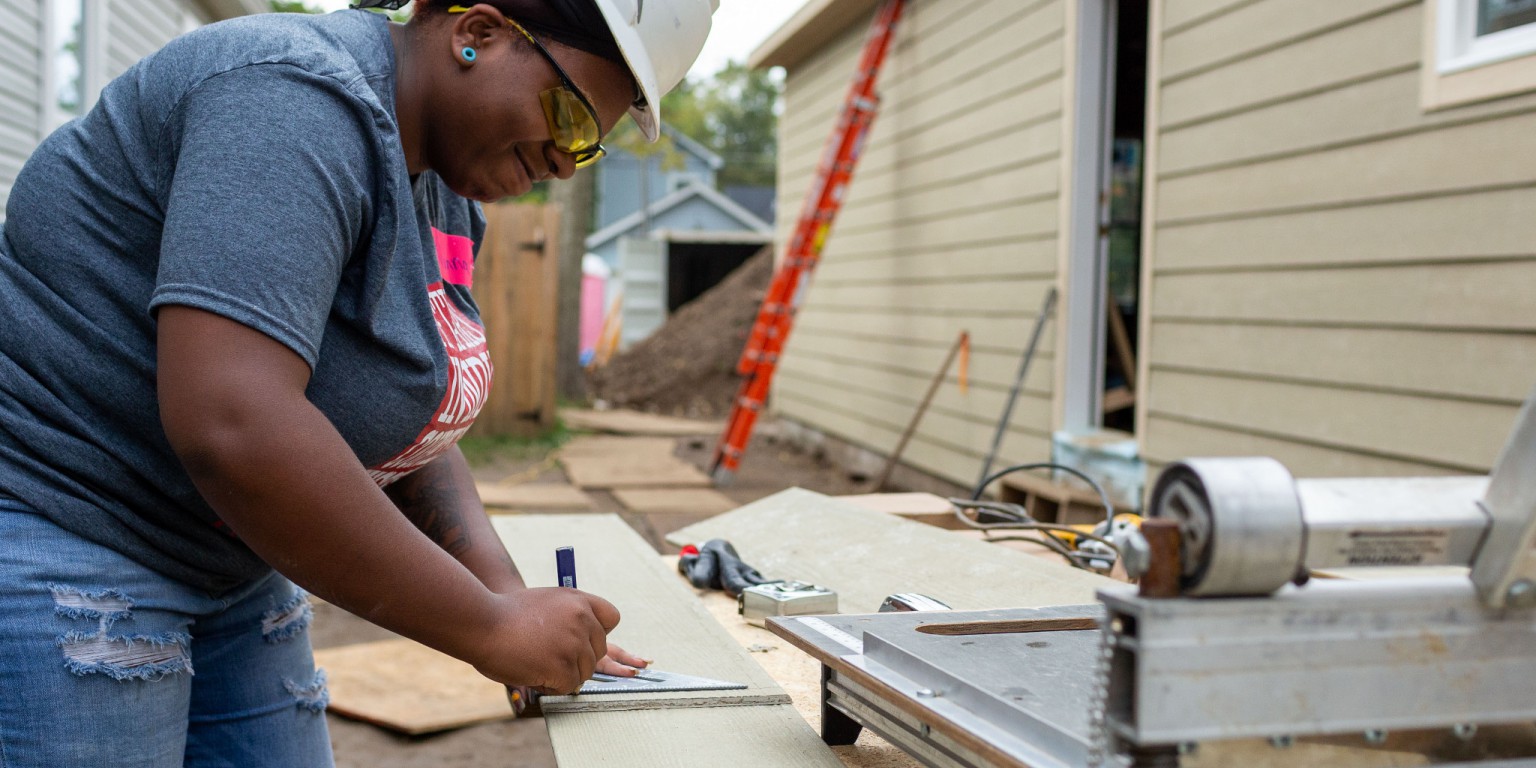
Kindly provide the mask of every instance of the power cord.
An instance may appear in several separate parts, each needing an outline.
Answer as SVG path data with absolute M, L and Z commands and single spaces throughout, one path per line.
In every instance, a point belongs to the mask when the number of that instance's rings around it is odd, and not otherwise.
M 986 532 L 988 541 L 1020 540 L 1043 545 L 1065 559 L 1073 566 L 1091 570 L 1091 559 L 1074 551 L 1057 533 L 1068 533 L 1101 543 L 1112 551 L 1118 560 L 1121 556 L 1120 548 L 1108 538 L 1068 526 L 1041 522 L 1033 519 L 1025 507 L 1017 504 L 981 500 L 981 495 L 988 485 L 1013 472 L 1049 469 L 1065 472 L 1084 481 L 1097 493 L 1106 512 L 1106 531 L 1112 530 L 1114 519 L 1114 508 L 1101 484 L 1077 469 L 1052 462 L 1034 462 L 1007 467 L 986 477 L 977 485 L 969 499 L 948 498 L 958 520 L 968 527 Z M 1018 536 L 993 536 L 989 533 L 995 530 L 1019 530 L 1040 532 L 1040 537 Z M 988 524 L 968 515 L 968 511 L 985 512 L 1008 521 Z

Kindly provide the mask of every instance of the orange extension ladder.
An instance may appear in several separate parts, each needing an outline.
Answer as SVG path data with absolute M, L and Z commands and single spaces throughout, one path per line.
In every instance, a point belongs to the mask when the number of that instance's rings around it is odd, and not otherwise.
M 906 0 L 888 0 L 878 12 L 863 49 L 859 66 L 837 123 L 827 145 L 785 258 L 775 273 L 736 370 L 745 377 L 714 455 L 711 473 L 717 485 L 728 484 L 738 468 L 758 416 L 765 403 L 780 354 L 789 335 L 810 274 L 814 270 L 843 199 L 880 101 L 875 90 L 877 77 L 889 51 Z

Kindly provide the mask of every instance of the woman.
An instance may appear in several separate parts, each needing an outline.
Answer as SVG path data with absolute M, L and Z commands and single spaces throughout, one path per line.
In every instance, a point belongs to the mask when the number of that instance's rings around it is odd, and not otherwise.
M 0 763 L 9 766 L 330 765 L 323 680 L 310 656 L 304 588 L 378 624 L 471 663 L 492 680 L 547 692 L 571 692 L 596 669 L 622 674 L 642 661 L 605 642 L 620 616 L 606 600 L 571 589 L 526 589 L 484 515 L 456 443 L 481 406 L 491 373 L 477 310 L 468 291 L 483 220 L 475 203 L 517 194 L 601 158 L 599 140 L 627 111 L 654 140 L 661 94 L 679 82 L 702 45 L 716 0 L 502 0 L 469 5 L 420 0 L 408 25 L 355 9 L 320 17 L 272 14 L 215 24 L 181 37 L 109 84 L 90 113 L 46 138 L 15 181 L 0 247 L 0 633 Z

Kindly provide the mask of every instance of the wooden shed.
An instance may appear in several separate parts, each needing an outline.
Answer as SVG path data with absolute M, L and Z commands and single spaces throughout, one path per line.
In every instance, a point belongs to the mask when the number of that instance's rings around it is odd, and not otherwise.
M 955 483 L 973 482 L 1044 294 L 1054 286 L 1062 296 L 1004 442 L 1003 458 L 1023 462 L 1051 457 L 1053 434 L 1114 426 L 1132 434 L 1150 469 L 1190 455 L 1273 455 L 1301 476 L 1486 473 L 1536 375 L 1536 0 L 909 0 L 896 45 L 882 75 L 882 108 L 783 360 L 772 402 L 781 418 L 878 453 L 889 452 L 956 334 L 967 329 L 974 340 L 969 393 L 945 385 L 904 457 L 915 469 Z M 878 0 L 814 0 L 753 54 L 752 64 L 787 68 L 779 157 L 779 241 L 787 239 L 841 102 Z

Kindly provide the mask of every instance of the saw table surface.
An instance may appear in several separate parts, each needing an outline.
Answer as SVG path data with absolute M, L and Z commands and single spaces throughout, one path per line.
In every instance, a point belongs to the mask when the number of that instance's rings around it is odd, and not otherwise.
M 1104 611 L 1100 605 L 1081 605 L 1050 608 L 957 612 L 946 611 L 769 618 L 769 629 L 824 664 L 858 706 L 872 710 L 885 725 L 880 731 L 902 741 L 902 747 L 915 752 L 931 750 L 964 762 L 1024 768 L 1064 768 L 1087 763 L 1091 737 L 1089 716 L 1100 636 L 1094 627 Z

